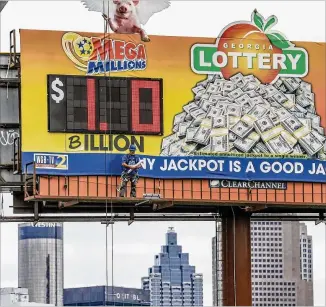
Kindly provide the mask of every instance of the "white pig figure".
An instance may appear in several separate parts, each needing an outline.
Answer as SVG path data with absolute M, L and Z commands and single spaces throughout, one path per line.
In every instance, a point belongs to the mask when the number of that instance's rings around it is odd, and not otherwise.
M 152 15 L 165 9 L 170 6 L 170 0 L 99 0 L 82 0 L 83 3 L 89 10 L 94 11 L 101 12 L 113 32 L 123 34 L 139 34 L 142 41 L 149 42 L 150 40 L 144 29 L 140 26 L 146 24 Z

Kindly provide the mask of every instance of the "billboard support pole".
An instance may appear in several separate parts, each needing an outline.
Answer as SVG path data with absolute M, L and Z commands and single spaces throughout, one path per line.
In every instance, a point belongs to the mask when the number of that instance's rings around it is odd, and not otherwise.
M 222 239 L 223 275 L 223 306 L 252 306 L 251 278 L 251 252 L 250 229 L 250 218 L 251 214 L 238 207 L 232 208 L 226 208 L 221 212 L 222 216 Z

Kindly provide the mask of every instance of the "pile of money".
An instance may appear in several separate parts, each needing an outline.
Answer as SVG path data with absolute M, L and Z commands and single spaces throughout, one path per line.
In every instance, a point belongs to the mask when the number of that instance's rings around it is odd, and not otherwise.
M 321 124 L 321 117 L 316 113 L 315 104 L 315 99 L 311 84 L 303 81 L 299 78 L 279 78 L 274 84 L 263 84 L 253 75 L 244 75 L 238 73 L 226 80 L 220 75 L 208 75 L 207 79 L 200 82 L 192 89 L 194 96 L 193 100 L 183 106 L 183 110 L 175 115 L 171 134 L 162 140 L 160 156 L 192 156 L 198 154 L 232 153 L 245 154 L 283 155 L 304 156 L 326 160 L 326 142 L 325 131 Z

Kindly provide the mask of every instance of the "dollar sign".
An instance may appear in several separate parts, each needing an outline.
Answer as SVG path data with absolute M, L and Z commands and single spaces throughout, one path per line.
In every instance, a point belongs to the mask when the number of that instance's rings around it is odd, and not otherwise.
M 60 103 L 64 98 L 64 94 L 63 90 L 58 86 L 63 86 L 63 85 L 62 81 L 58 78 L 56 78 L 52 83 L 51 88 L 52 86 L 52 90 L 56 92 L 59 96 L 55 95 L 56 94 L 51 94 L 52 99 L 57 103 Z

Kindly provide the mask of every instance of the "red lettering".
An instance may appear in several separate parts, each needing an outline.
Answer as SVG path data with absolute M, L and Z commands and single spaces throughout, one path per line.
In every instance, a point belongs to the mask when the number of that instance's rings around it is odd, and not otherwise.
M 92 55 L 89 60 L 92 61 L 97 61 L 99 56 L 100 58 L 100 59 L 104 61 L 106 59 L 114 59 L 113 47 L 112 46 L 112 41 L 111 39 L 107 40 L 107 38 L 105 41 L 99 38 L 92 38 L 92 40 L 94 48 Z
M 136 58 L 137 54 L 135 50 L 136 46 L 134 43 L 130 42 L 128 42 L 125 46 L 125 54 L 127 59 L 130 60 L 134 60 Z
M 124 47 L 125 43 L 122 41 L 115 41 L 115 59 L 118 60 L 123 60 L 124 58 Z
M 139 46 L 138 44 L 138 50 L 137 59 L 141 59 L 146 60 L 146 54 L 144 45 L 140 44 Z

